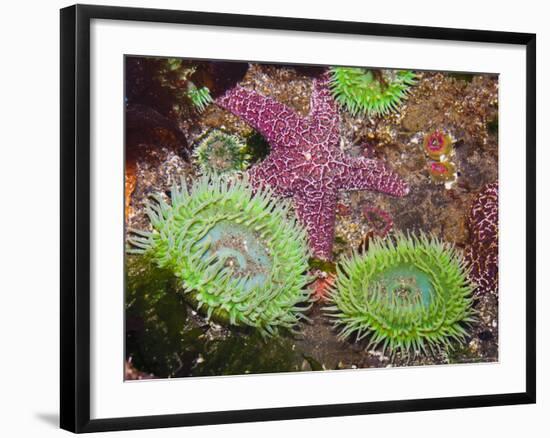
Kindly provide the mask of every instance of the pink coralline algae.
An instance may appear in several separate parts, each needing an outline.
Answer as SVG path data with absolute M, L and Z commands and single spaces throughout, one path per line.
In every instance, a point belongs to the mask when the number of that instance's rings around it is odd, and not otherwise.
M 363 214 L 367 220 L 374 234 L 382 238 L 386 237 L 393 227 L 393 221 L 391 215 L 387 212 L 383 210 L 376 207 L 367 206 L 363 210 Z
M 471 244 L 466 251 L 466 260 L 471 270 L 470 275 L 471 280 L 477 284 L 476 292 L 485 292 L 496 291 L 498 287 L 498 183 L 496 182 L 487 185 L 479 195 L 475 198 L 470 211 L 469 222 L 471 237 Z
M 243 119 L 262 134 L 271 146 L 270 156 L 249 170 L 250 181 L 255 185 L 267 184 L 280 196 L 293 198 L 298 217 L 308 231 L 310 246 L 315 256 L 321 259 L 331 260 L 335 226 L 336 207 L 339 191 L 366 190 L 375 191 L 397 196 L 405 196 L 409 191 L 408 185 L 397 174 L 386 168 L 383 162 L 369 158 L 348 156 L 339 149 L 340 133 L 340 118 L 334 101 L 328 88 L 329 76 L 325 73 L 313 81 L 309 116 L 303 117 L 282 103 L 240 86 L 233 87 L 216 100 L 217 104 Z

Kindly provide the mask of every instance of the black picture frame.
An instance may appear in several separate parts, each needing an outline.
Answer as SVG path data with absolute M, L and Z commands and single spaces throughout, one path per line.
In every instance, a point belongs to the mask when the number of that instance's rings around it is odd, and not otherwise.
M 60 427 L 76 433 L 261 421 L 446 409 L 536 403 L 535 281 L 536 277 L 535 193 L 536 169 L 536 38 L 535 34 L 319 20 L 283 17 L 275 17 L 85 5 L 74 5 L 61 10 L 60 31 L 61 69 L 61 224 L 61 344 Z M 526 246 L 526 360 L 525 392 L 468 396 L 311 406 L 146 416 L 123 418 L 90 419 L 90 132 L 90 23 L 92 19 L 123 20 L 162 23 L 172 23 L 266 29 L 415 38 L 467 42 L 505 43 L 526 46 L 526 143 L 527 147 Z

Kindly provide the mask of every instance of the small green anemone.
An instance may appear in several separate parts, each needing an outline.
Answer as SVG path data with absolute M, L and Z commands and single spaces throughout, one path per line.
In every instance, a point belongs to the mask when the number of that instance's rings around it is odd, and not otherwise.
M 209 88 L 205 86 L 199 88 L 191 81 L 187 81 L 187 95 L 193 105 L 199 113 L 204 111 L 209 104 L 213 102 L 210 92 Z
M 367 252 L 362 255 L 356 253 L 344 259 L 338 267 L 337 279 L 329 293 L 329 301 L 333 304 L 326 309 L 335 326 L 340 328 L 340 337 L 344 339 L 355 333 L 358 341 L 368 336 L 370 340 L 368 347 L 382 345 L 384 350 L 388 349 L 391 355 L 400 352 L 404 355 L 424 353 L 453 348 L 453 341 L 459 344 L 465 341 L 467 325 L 475 320 L 472 302 L 473 285 L 469 280 L 462 256 L 452 245 L 421 233 L 418 237 L 397 233 L 393 239 L 374 239 L 370 244 Z
M 366 114 L 373 115 L 385 115 L 396 110 L 402 101 L 406 99 L 411 85 L 416 83 L 416 76 L 411 70 L 377 70 L 348 67 L 333 67 L 330 69 L 331 77 L 330 88 L 335 99 L 339 104 L 350 112 L 353 116 Z
M 234 325 L 255 327 L 264 335 L 277 335 L 280 327 L 292 330 L 300 320 L 305 319 L 304 312 L 309 306 L 311 292 L 306 286 L 312 281 L 307 274 L 309 253 L 306 232 L 289 214 L 289 204 L 275 198 L 270 190 L 266 188 L 254 191 L 246 180 L 230 182 L 219 177 L 203 177 L 196 180 L 189 191 L 183 178 L 180 187 L 174 185 L 171 192 L 171 205 L 160 195 L 155 195 L 146 209 L 153 228 L 152 232 L 132 230 L 133 235 L 128 242 L 134 247 L 127 252 L 148 255 L 161 267 L 169 269 L 182 280 L 185 293 L 192 303 L 210 319 Z
M 225 174 L 233 172 L 245 170 L 248 166 L 248 162 L 249 156 L 246 151 L 246 145 L 237 136 L 229 134 L 219 130 L 213 130 L 200 139 L 194 151 L 193 155 L 203 174 Z

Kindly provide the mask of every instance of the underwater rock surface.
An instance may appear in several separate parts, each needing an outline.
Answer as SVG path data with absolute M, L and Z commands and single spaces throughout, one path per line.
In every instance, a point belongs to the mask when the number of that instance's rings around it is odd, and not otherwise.
M 384 116 L 366 115 L 354 116 L 343 109 L 339 109 L 340 125 L 339 152 L 351 157 L 381 160 L 405 180 L 411 189 L 406 197 L 393 197 L 370 191 L 341 192 L 336 207 L 332 261 L 328 263 L 312 261 L 310 273 L 322 281 L 316 285 L 321 289 L 326 288 L 338 262 L 355 251 L 366 251 L 375 237 L 395 232 L 431 234 L 465 253 L 472 241 L 468 215 L 475 199 L 485 186 L 498 180 L 498 77 L 494 75 L 457 75 L 434 72 L 415 72 L 416 82 L 395 112 Z M 401 366 L 498 361 L 498 289 L 474 296 L 472 307 L 478 316 L 466 333 L 464 343 L 453 350 L 407 357 L 397 352 L 392 358 L 380 348 L 367 348 L 368 342 L 341 341 L 319 302 L 315 303 L 307 315 L 311 321 L 300 323 L 297 335 L 284 334 L 267 342 L 251 328 L 224 326 L 207 320 L 184 299 L 181 284 L 167 272 L 130 254 L 127 258 L 126 323 L 126 358 L 131 365 L 130 378 L 175 377 Z M 249 145 L 250 163 L 261 163 L 269 153 L 269 144 L 244 120 L 214 104 L 207 105 L 200 113 L 177 92 L 177 80 L 154 63 L 141 60 L 131 65 L 134 72 L 128 99 L 132 105 L 146 105 L 159 114 L 159 129 L 148 129 L 152 134 L 133 139 L 132 153 L 127 156 L 126 179 L 127 226 L 143 230 L 152 230 L 145 211 L 149 195 L 164 192 L 168 201 L 170 187 L 182 177 L 189 183 L 200 177 L 202 169 L 190 158 L 193 146 L 209 130 L 221 130 L 237 135 Z M 197 66 L 192 78 L 197 86 L 210 86 L 215 98 L 235 84 L 286 105 L 303 118 L 311 112 L 310 100 L 314 80 L 320 72 L 319 68 L 236 63 L 230 81 L 222 81 L 225 64 L 215 68 L 196 62 Z M 435 182 L 430 175 L 429 165 L 433 160 L 424 150 L 424 138 L 436 130 L 452 137 L 452 156 L 448 159 L 455 166 L 456 178 L 448 184 Z M 159 75 L 173 85 L 157 84 Z M 224 91 L 213 90 L 213 84 L 224 84 Z M 177 64 L 179 71 L 190 63 Z

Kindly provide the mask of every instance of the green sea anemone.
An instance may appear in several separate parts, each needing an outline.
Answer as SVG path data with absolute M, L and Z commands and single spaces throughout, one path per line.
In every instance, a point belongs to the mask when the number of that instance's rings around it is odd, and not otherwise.
M 311 291 L 305 287 L 311 280 L 307 274 L 309 253 L 306 232 L 289 213 L 289 204 L 275 198 L 269 189 L 252 190 L 246 179 L 230 182 L 219 177 L 201 177 L 194 182 L 189 190 L 183 178 L 180 187 L 173 185 L 170 205 L 159 195 L 155 195 L 147 207 L 147 213 L 153 228 L 152 232 L 132 230 L 129 242 L 133 248 L 127 252 L 149 255 L 160 267 L 169 269 L 182 281 L 186 297 L 210 319 L 234 325 L 255 327 L 264 335 L 277 335 L 280 327 L 292 330 L 300 320 L 306 319 L 303 312 L 309 308 Z
M 187 81 L 187 95 L 198 112 L 202 112 L 209 104 L 213 102 L 210 92 L 209 88 L 205 86 L 199 88 L 191 81 Z
M 370 243 L 367 253 L 361 255 L 356 253 L 344 259 L 338 267 L 337 278 L 329 293 L 329 300 L 332 304 L 326 309 L 335 326 L 340 328 L 340 337 L 344 339 L 355 333 L 358 341 L 368 336 L 370 340 L 368 347 L 382 345 L 384 352 L 387 348 L 392 356 L 399 351 L 404 355 L 432 352 L 445 348 L 452 349 L 453 342 L 461 343 L 465 341 L 467 323 L 474 322 L 474 312 L 471 307 L 473 286 L 468 277 L 463 258 L 453 246 L 421 233 L 418 237 L 397 233 L 392 240 L 376 238 Z
M 223 174 L 232 172 L 245 170 L 248 166 L 248 162 L 249 156 L 246 151 L 246 145 L 237 136 L 228 134 L 219 130 L 212 130 L 205 136 L 200 139 L 194 151 L 194 156 L 201 170 L 205 174 Z
M 406 99 L 411 85 L 416 83 L 416 76 L 411 70 L 377 70 L 347 67 L 333 67 L 330 69 L 331 77 L 330 88 L 335 99 L 339 104 L 350 112 L 353 116 L 366 114 L 373 115 L 385 115 L 396 110 L 402 101 Z

